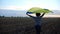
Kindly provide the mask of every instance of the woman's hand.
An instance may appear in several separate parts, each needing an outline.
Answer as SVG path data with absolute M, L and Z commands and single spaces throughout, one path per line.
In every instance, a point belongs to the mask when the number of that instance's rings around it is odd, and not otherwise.
M 41 16 L 42 18 L 45 14 L 45 11 Z
M 28 14 L 32 14 L 32 12 L 28 12 L 25 14 L 31 17 L 34 17 Z
M 32 14 L 32 12 L 28 12 L 25 14 L 29 15 L 27 14 Z

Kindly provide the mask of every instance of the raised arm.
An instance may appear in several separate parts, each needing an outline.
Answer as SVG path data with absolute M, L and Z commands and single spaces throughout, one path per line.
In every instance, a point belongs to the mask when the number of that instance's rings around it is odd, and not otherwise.
M 27 15 L 31 17 L 35 17 L 30 15 L 29 15 L 28 11 L 26 14 Z
M 44 13 L 40 16 L 42 17 L 46 14 Z

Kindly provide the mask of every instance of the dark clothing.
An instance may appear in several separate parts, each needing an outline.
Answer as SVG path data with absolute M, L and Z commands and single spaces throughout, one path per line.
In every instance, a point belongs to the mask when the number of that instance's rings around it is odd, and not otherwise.
M 35 23 L 36 34 L 40 34 L 41 30 L 41 23 L 42 25 L 41 20 L 42 17 L 31 17 L 34 19 Z
M 35 27 L 36 31 L 36 34 L 40 34 L 41 30 L 41 26 L 40 25 L 36 25 Z
M 41 22 L 41 18 L 43 17 L 31 17 L 34 19 L 35 23 L 35 25 L 41 25 L 42 23 Z
M 34 19 L 35 23 L 36 34 L 40 34 L 41 30 L 41 23 L 42 25 L 41 20 L 42 17 L 31 17 Z
M 44 15 L 46 13 L 41 14 L 43 15 L 37 16 L 35 17 L 28 14 L 29 12 L 26 13 L 26 14 L 34 19 L 35 23 L 36 34 L 40 34 L 41 30 L 41 23 L 42 25 L 41 19 Z M 30 13 L 31 15 L 31 12 Z

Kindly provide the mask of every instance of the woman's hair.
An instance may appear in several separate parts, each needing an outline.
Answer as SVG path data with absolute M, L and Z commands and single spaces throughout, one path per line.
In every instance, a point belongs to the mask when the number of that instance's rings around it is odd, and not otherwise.
M 41 14 L 40 13 L 36 13 L 36 16 L 40 16 Z

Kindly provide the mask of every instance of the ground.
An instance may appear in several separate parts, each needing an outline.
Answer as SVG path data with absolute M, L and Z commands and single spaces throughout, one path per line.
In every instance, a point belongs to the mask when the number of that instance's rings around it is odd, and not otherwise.
M 0 17 L 0 34 L 35 34 L 36 32 L 34 26 L 34 20 L 32 18 L 26 17 Z M 41 30 L 42 30 L 41 34 L 60 34 L 60 18 L 43 18 L 42 20 L 42 24 L 41 28 L 42 26 Z

